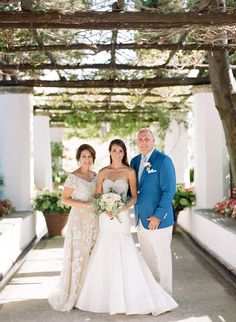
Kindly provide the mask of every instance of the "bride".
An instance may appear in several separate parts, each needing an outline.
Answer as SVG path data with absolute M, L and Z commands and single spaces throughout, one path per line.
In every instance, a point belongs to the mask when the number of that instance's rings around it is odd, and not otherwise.
M 130 188 L 131 197 L 126 205 L 120 209 L 120 222 L 116 219 L 111 217 L 115 215 L 110 212 L 102 213 L 99 218 L 99 235 L 92 253 L 90 259 L 87 271 L 78 301 L 76 306 L 82 310 L 99 313 L 107 313 L 114 314 L 118 313 L 133 314 L 146 314 L 150 313 L 157 315 L 176 308 L 178 305 L 170 295 L 164 291 L 161 287 L 155 280 L 136 247 L 133 241 L 130 231 L 130 219 L 128 209 L 137 201 L 136 176 L 135 171 L 128 166 L 126 146 L 123 141 L 116 139 L 109 144 L 110 160 L 110 165 L 100 170 L 97 184 L 96 193 L 107 193 L 111 188 L 118 193 L 126 193 Z

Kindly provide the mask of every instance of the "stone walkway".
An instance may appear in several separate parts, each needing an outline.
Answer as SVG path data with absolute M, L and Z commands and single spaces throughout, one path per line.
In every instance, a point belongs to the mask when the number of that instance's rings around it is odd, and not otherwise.
M 202 256 L 202 252 L 195 245 L 186 235 L 179 231 L 174 237 L 172 246 L 173 254 L 174 280 L 174 297 L 179 304 L 179 309 L 156 317 L 149 315 L 144 315 L 140 316 L 136 315 L 131 316 L 119 315 L 111 316 L 107 314 L 95 314 L 84 312 L 74 309 L 70 312 L 64 313 L 52 310 L 48 304 L 47 299 L 48 294 L 55 284 L 59 274 L 62 256 L 62 249 L 63 239 L 60 237 L 42 239 L 39 243 L 26 257 L 23 264 L 19 270 L 2 290 L 0 294 L 0 321 L 5 322 L 77 322 L 95 321 L 98 322 L 108 321 L 121 322 L 131 322 L 138 321 L 146 322 L 150 321 L 165 322 L 179 321 L 198 322 L 226 322 L 236 322 L 236 299 L 235 278 L 230 277 L 232 283 L 229 282 L 210 264 L 206 255 Z M 225 245 L 225 247 L 233 247 L 233 245 Z M 134 233 L 134 238 L 136 241 L 136 236 Z

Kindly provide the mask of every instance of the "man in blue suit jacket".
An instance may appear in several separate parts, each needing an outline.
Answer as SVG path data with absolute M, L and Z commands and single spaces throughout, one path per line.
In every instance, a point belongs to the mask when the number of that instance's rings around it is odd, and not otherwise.
M 131 161 L 131 167 L 136 171 L 137 177 L 137 181 L 138 199 L 135 205 L 135 219 L 141 251 L 146 262 L 155 277 L 160 284 L 168 293 L 172 294 L 172 263 L 171 246 L 172 232 L 174 220 L 174 215 L 172 203 L 176 188 L 176 182 L 174 165 L 169 157 L 155 149 L 155 142 L 152 132 L 148 129 L 142 129 L 138 132 L 137 139 L 137 144 L 141 154 L 135 157 Z

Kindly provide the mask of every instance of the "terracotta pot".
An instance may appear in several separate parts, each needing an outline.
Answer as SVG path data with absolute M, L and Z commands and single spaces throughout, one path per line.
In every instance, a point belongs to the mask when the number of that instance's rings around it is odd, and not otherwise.
M 48 235 L 51 236 L 62 236 L 62 231 L 65 226 L 67 223 L 68 218 L 68 214 L 67 213 L 55 214 L 47 213 L 49 214 L 44 214 L 48 231 Z
M 173 227 L 173 234 L 177 233 L 176 232 L 177 226 L 177 221 L 179 213 L 177 212 L 175 212 L 175 221 Z

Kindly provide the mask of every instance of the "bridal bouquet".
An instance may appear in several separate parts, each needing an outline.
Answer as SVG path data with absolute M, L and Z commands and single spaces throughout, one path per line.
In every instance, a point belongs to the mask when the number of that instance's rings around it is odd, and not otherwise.
M 116 218 L 118 222 L 122 223 L 121 222 L 121 221 L 118 214 L 119 214 L 119 209 L 123 207 L 127 202 L 127 197 L 124 193 L 118 194 L 115 190 L 111 188 L 109 192 L 101 195 L 97 198 L 94 199 L 95 214 L 98 216 L 103 213 L 106 212 L 110 212 L 114 213 L 114 216 L 109 219 L 113 219 Z

